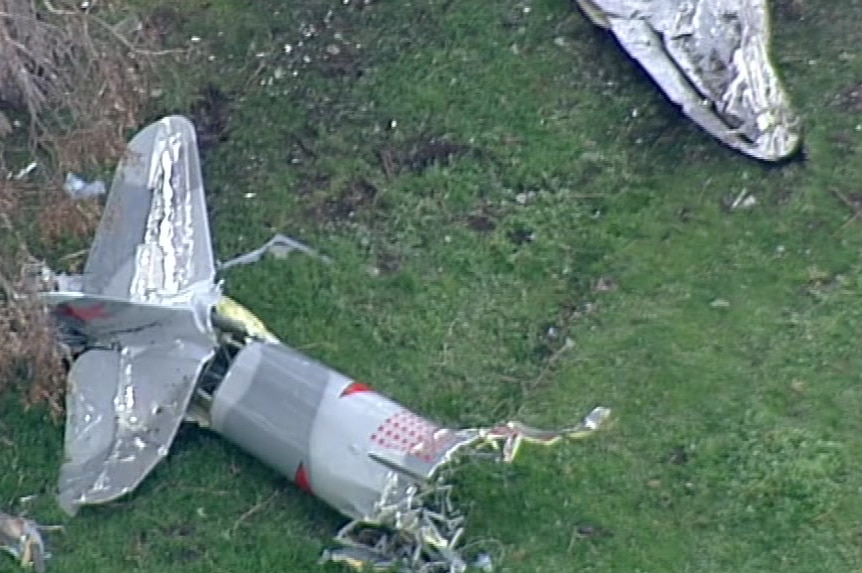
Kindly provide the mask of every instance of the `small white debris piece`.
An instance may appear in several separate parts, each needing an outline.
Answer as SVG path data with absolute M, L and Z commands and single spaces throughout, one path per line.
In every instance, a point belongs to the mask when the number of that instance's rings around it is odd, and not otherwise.
M 710 308 L 730 308 L 730 302 L 725 299 L 718 298 L 714 300 L 710 303 Z
M 25 167 L 17 172 L 14 177 L 15 180 L 21 180 L 28 176 L 38 166 L 37 162 L 33 161 Z
M 494 569 L 493 563 L 491 558 L 489 554 L 485 553 L 480 553 L 477 557 L 473 565 L 475 567 L 479 569 L 485 573 L 492 573 Z
M 104 182 L 99 180 L 88 182 L 73 173 L 68 173 L 65 180 L 64 189 L 73 199 L 82 199 L 94 197 L 102 195 L 106 193 L 106 186 Z
M 749 208 L 757 204 L 756 198 L 752 195 L 750 195 L 744 199 L 740 206 L 740 207 L 745 208 Z
M 743 188 L 730 205 L 730 210 L 746 209 L 755 206 L 757 203 L 756 197 L 748 193 L 747 189 Z

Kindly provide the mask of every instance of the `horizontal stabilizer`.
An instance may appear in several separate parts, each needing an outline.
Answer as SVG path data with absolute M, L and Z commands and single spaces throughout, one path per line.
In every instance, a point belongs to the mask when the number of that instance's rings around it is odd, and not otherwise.
M 117 350 L 95 349 L 87 351 L 76 360 L 69 375 L 65 440 L 65 458 L 59 482 L 59 503 L 66 512 L 74 514 L 79 506 L 108 502 L 134 490 L 167 453 L 188 407 L 197 377 L 214 352 L 205 339 L 173 339 L 165 337 L 154 345 L 151 340 L 153 333 L 144 330 L 124 336 L 126 344 Z
M 151 333 L 161 332 L 166 336 L 177 338 L 188 336 L 194 338 L 204 336 L 212 330 L 210 322 L 210 304 L 207 296 L 190 301 L 187 306 L 171 306 L 143 303 L 136 303 L 109 297 L 89 295 L 81 293 L 52 291 L 40 293 L 40 298 L 51 307 L 55 318 L 62 324 L 95 340 L 103 342 L 114 342 L 123 338 L 125 334 L 150 329 Z

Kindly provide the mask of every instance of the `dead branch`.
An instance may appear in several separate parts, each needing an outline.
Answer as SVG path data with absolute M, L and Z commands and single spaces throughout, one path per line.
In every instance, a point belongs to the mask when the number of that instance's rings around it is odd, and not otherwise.
M 17 388 L 24 397 L 26 405 L 46 404 L 55 420 L 61 419 L 64 409 L 66 370 L 64 363 L 64 352 L 56 337 L 54 325 L 46 308 L 34 295 L 23 276 L 15 279 L 0 268 L 0 329 L 5 341 L 3 351 L 0 355 L 0 392 L 10 388 Z M 15 259 L 16 266 L 30 256 L 21 252 Z
M 58 168 L 77 169 L 114 160 L 123 150 L 125 131 L 138 125 L 149 95 L 149 79 L 154 76 L 154 57 L 176 51 L 155 49 L 158 41 L 138 17 L 119 0 L 88 3 L 88 8 L 80 9 L 80 2 L 69 0 L 0 0 L 0 106 L 18 111 L 29 119 L 30 136 L 34 145 L 50 151 Z

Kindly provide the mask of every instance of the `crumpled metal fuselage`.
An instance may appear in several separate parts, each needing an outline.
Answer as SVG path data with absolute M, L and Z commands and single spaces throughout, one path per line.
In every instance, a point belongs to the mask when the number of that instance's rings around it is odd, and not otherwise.
M 767 0 L 575 0 L 595 24 L 611 31 L 625 50 L 646 70 L 667 96 L 701 127 L 727 145 L 757 159 L 768 161 L 780 161 L 795 155 L 802 147 L 801 123 L 794 110 L 769 55 L 771 35 Z

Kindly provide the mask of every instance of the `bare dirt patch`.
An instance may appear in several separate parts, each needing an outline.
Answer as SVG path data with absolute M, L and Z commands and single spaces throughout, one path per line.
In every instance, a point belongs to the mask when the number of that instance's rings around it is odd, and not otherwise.
M 366 214 L 373 218 L 378 210 L 386 207 L 381 201 L 381 191 L 374 183 L 365 178 L 360 177 L 349 181 L 333 192 L 328 194 L 310 207 L 309 215 L 316 220 L 323 223 L 331 222 L 338 223 L 352 222 L 366 215 Z M 324 177 L 321 181 L 329 182 Z
M 846 88 L 838 95 L 837 102 L 837 107 L 842 111 L 846 113 L 857 114 L 862 114 L 862 83 L 856 83 Z
M 389 177 L 394 177 L 404 172 L 420 174 L 433 167 L 451 165 L 457 158 L 476 153 L 476 149 L 472 146 L 453 141 L 444 137 L 430 136 L 432 137 L 420 137 L 400 147 L 390 146 L 384 147 L 378 154 L 383 172 Z

